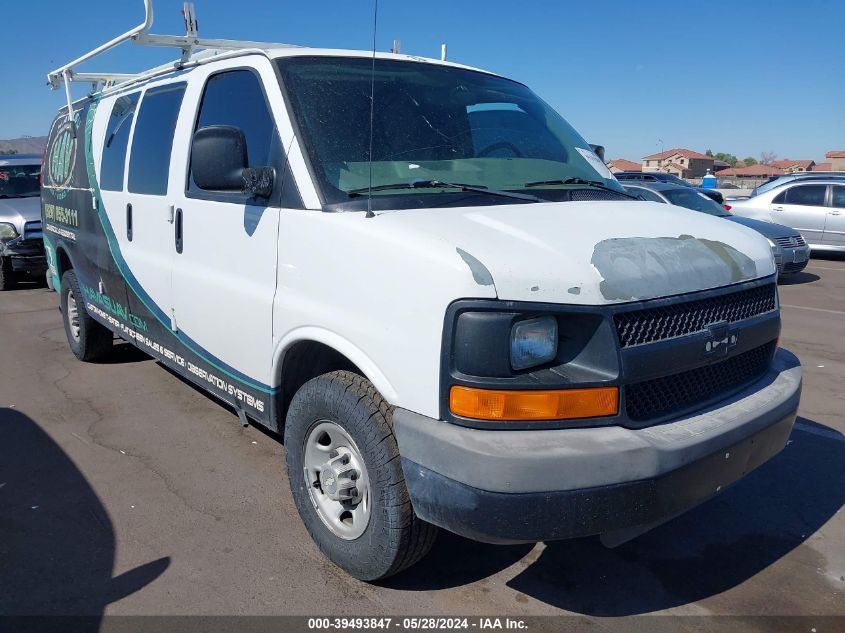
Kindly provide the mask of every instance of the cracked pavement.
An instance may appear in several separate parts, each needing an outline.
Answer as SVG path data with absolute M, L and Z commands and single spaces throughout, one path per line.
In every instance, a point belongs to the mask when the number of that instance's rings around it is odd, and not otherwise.
M 307 535 L 291 501 L 284 469 L 284 449 L 276 438 L 253 427 L 241 428 L 236 415 L 127 345 L 121 343 L 107 363 L 80 364 L 68 350 L 54 294 L 36 285 L 0 294 L 0 588 L 0 613 L 164 614 L 437 615 L 455 614 L 538 615 L 572 613 L 594 618 L 655 613 L 758 615 L 845 614 L 845 401 L 845 259 L 815 258 L 800 277 L 781 286 L 783 325 L 781 344 L 798 354 L 805 366 L 805 384 L 799 421 L 786 451 L 733 488 L 689 513 L 613 551 L 590 539 L 525 546 L 489 546 L 442 534 L 430 557 L 409 572 L 374 586 L 353 580 L 324 560 Z

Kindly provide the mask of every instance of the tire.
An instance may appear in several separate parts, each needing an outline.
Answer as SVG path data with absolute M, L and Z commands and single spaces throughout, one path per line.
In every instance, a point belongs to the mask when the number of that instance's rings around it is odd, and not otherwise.
M 82 292 L 74 270 L 69 270 L 63 274 L 61 284 L 61 308 L 66 335 L 72 352 L 81 361 L 89 362 L 101 359 L 107 355 L 112 348 L 113 338 L 112 332 L 94 320 L 86 311 Z
M 0 291 L 5 291 L 14 289 L 17 284 L 16 276 L 12 269 L 11 259 L 8 257 L 0 257 Z
M 363 581 L 375 581 L 395 574 L 413 565 L 426 555 L 435 541 L 437 528 L 418 519 L 412 507 L 402 471 L 397 443 L 392 431 L 390 407 L 370 382 L 353 372 L 335 371 L 310 380 L 293 397 L 287 416 L 284 437 L 288 475 L 295 504 L 310 535 L 327 558 L 351 575 Z M 358 500 L 333 501 L 327 494 L 351 484 Z M 337 507 L 349 508 L 345 522 L 330 519 Z M 325 450 L 326 462 L 321 470 L 313 469 L 314 457 L 322 459 Z M 324 467 L 332 461 L 347 459 L 347 465 Z M 342 469 L 354 466 L 351 476 Z

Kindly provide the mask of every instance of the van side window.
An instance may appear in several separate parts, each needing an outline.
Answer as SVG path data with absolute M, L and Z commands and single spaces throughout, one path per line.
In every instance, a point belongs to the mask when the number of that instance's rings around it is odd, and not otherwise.
M 136 92 L 131 94 L 118 97 L 115 101 L 107 127 L 102 154 L 100 174 L 100 189 L 114 191 L 122 191 L 124 178 L 126 154 L 131 127 L 139 98 L 141 92 Z
M 248 167 L 276 166 L 277 181 L 283 176 L 279 167 L 281 160 L 280 142 L 271 113 L 269 109 L 259 77 L 251 70 L 233 70 L 214 75 L 209 78 L 204 90 L 195 129 L 218 125 L 234 126 L 243 131 L 246 142 L 248 158 Z M 195 184 L 192 173 L 189 177 L 188 192 L 199 192 L 203 190 Z M 222 198 L 244 198 L 238 194 L 221 194 Z
M 185 82 L 148 89 L 141 102 L 132 143 L 128 182 L 128 192 L 157 195 L 165 195 L 167 191 L 169 168 L 174 132 L 186 86 Z

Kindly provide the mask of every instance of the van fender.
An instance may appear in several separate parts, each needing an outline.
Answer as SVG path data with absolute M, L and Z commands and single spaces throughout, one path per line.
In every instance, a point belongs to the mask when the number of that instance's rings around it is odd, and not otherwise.
M 277 345 L 273 355 L 273 369 L 274 382 L 273 387 L 279 387 L 281 383 L 282 370 L 285 356 L 288 350 L 298 342 L 311 341 L 326 345 L 341 354 L 361 370 L 364 375 L 391 405 L 398 405 L 398 395 L 390 382 L 374 361 L 359 348 L 347 339 L 334 332 L 319 327 L 305 326 L 293 330 L 287 333 Z

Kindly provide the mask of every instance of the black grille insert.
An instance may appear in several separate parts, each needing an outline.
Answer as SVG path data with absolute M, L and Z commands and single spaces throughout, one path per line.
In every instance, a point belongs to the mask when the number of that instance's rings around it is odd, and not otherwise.
M 684 410 L 717 397 L 726 395 L 739 389 L 762 375 L 770 364 L 776 345 L 776 340 L 725 360 L 681 373 L 628 385 L 625 390 L 625 402 L 627 415 L 632 421 L 641 422 L 651 420 Z
M 617 313 L 614 320 L 622 347 L 628 347 L 686 335 L 705 330 L 710 325 L 721 322 L 736 322 L 773 311 L 776 307 L 776 284 L 760 286 L 714 297 L 656 307 Z

